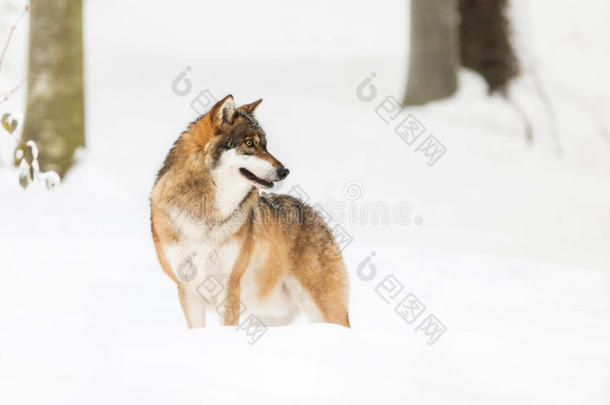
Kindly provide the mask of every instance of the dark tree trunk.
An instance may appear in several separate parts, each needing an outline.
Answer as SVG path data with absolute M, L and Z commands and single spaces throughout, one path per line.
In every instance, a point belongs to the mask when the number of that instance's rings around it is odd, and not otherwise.
M 457 78 L 456 71 L 459 64 L 458 36 L 459 32 L 458 27 L 459 21 L 457 0 L 412 0 L 410 16 L 410 45 L 409 70 L 406 93 L 403 101 L 403 105 L 418 105 L 453 95 L 457 88 Z
M 31 0 L 30 10 L 30 24 L 27 107 L 22 141 L 33 140 L 37 143 L 40 152 L 39 161 L 42 170 L 53 170 L 63 176 L 72 165 L 75 150 L 85 144 L 84 125 L 83 56 L 82 31 L 82 0 Z
M 490 94 L 496 91 L 504 92 L 510 80 L 519 74 L 518 61 L 511 44 L 509 23 L 506 16 L 507 0 L 459 0 L 459 8 L 461 17 L 460 30 L 460 48 L 461 64 L 481 74 L 487 82 Z

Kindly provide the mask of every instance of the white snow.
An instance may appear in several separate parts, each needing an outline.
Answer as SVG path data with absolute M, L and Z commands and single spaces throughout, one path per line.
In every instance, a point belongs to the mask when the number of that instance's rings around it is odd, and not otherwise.
M 394 132 L 397 120 L 387 125 L 374 110 L 388 94 L 400 98 L 406 76 L 407 6 L 398 2 L 311 2 L 295 4 L 281 1 L 208 3 L 181 0 L 171 3 L 117 1 L 85 2 L 87 145 L 74 168 L 53 193 L 19 187 L 17 170 L 0 167 L 0 404 L 196 403 L 451 404 L 606 404 L 610 402 L 610 119 L 610 57 L 607 46 L 609 5 L 603 1 L 517 1 L 513 10 L 519 47 L 527 70 L 515 87 L 515 95 L 532 116 L 535 146 L 525 147 L 522 122 L 501 98 L 488 98 L 481 79 L 466 70 L 460 74 L 461 90 L 453 99 L 406 111 L 426 126 L 421 139 L 409 147 Z M 270 329 L 251 346 L 244 330 L 215 326 L 187 331 L 173 284 L 160 270 L 150 235 L 148 196 L 154 177 L 174 139 L 196 115 L 190 104 L 199 92 L 207 88 L 217 100 L 232 92 L 238 105 L 264 97 L 257 114 L 269 137 L 269 150 L 292 171 L 279 191 L 300 190 L 324 207 L 334 201 L 333 221 L 344 214 L 343 226 L 354 240 L 344 251 L 351 278 L 350 330 L 328 324 L 301 324 Z M 412 224 L 371 225 L 348 221 L 368 202 L 383 202 L 392 208 L 410 203 Z M 0 93 L 24 76 L 28 24 L 18 28 L 0 76 Z M 397 303 L 410 293 L 422 301 L 426 311 L 410 326 L 394 311 Z M 428 135 L 436 136 L 448 151 L 431 167 L 418 145 Z M 448 329 L 432 346 L 417 324 L 433 313 Z M 535 75 L 542 83 L 553 105 L 560 140 L 554 140 L 549 113 L 536 90 Z M 357 98 L 355 89 L 372 71 L 378 95 L 371 103 Z M 188 65 L 192 91 L 182 98 L 172 92 L 171 83 Z M 12 0 L 0 7 L 3 33 L 23 7 Z M 398 282 L 404 287 L 390 305 L 380 296 L 382 280 Z M 24 89 L 0 107 L 0 112 L 25 108 Z M 377 269 L 372 281 L 365 281 L 356 273 L 359 266 L 367 272 Z

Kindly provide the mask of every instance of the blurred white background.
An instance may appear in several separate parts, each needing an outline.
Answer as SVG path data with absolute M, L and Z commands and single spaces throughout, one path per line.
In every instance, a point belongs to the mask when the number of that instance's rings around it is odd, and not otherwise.
M 450 99 L 408 109 L 448 150 L 433 167 L 416 147 L 405 144 L 374 110 L 386 95 L 402 99 L 408 70 L 408 3 L 395 1 L 368 2 L 192 1 L 154 2 L 84 1 L 86 148 L 79 152 L 77 164 L 54 192 L 20 188 L 12 167 L 9 134 L 0 135 L 0 403 L 227 403 L 245 400 L 252 403 L 465 403 L 607 404 L 610 399 L 610 146 L 610 53 L 608 45 L 610 5 L 604 1 L 513 1 L 510 10 L 517 53 L 524 71 L 514 84 L 514 94 L 531 115 L 535 144 L 525 145 L 523 122 L 501 96 L 488 97 L 483 80 L 468 70 L 460 71 L 458 93 Z M 253 347 L 236 328 L 210 326 L 204 330 L 186 331 L 173 283 L 160 271 L 150 235 L 148 197 L 156 173 L 173 141 L 198 114 L 189 106 L 199 91 L 207 89 L 218 99 L 233 93 L 238 104 L 265 98 L 257 114 L 269 137 L 269 150 L 292 170 L 277 192 L 286 192 L 298 184 L 315 202 L 348 201 L 344 185 L 357 183 L 361 190 L 356 206 L 378 201 L 392 207 L 408 202 L 423 223 L 376 225 L 360 222 L 342 224 L 354 241 L 343 251 L 351 275 L 350 331 L 331 325 L 298 325 L 270 329 Z M 432 346 L 416 325 L 407 325 L 374 289 L 390 273 L 405 286 L 401 297 L 412 291 L 448 329 Z M 9 89 L 27 74 L 27 17 L 16 29 L 0 73 L 0 92 Z M 0 5 L 0 45 L 25 3 L 5 0 Z M 357 86 L 374 71 L 378 97 L 369 104 L 356 97 Z M 373 250 L 378 276 L 371 282 L 360 280 L 355 269 Z M 171 83 L 188 65 L 192 91 L 184 97 L 174 94 Z M 0 106 L 0 113 L 25 111 L 26 91 L 22 89 Z M 552 118 L 535 85 L 541 82 L 556 114 Z

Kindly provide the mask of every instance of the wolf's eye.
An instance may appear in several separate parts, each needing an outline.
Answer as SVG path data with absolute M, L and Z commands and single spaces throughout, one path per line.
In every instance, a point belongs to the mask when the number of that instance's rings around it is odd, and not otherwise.
M 254 144 L 252 140 L 249 139 L 245 141 L 245 143 L 248 147 L 252 147 Z

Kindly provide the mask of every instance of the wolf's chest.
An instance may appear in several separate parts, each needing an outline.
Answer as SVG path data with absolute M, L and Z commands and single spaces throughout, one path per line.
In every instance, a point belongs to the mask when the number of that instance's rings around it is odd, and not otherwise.
M 180 284 L 185 285 L 190 285 L 196 288 L 205 283 L 221 284 L 223 290 L 232 271 L 241 247 L 239 241 L 233 239 L 218 245 L 213 245 L 204 243 L 200 240 L 194 240 L 184 239 L 177 243 L 170 245 L 165 248 L 165 253 L 170 265 L 173 274 Z
M 241 247 L 238 239 L 232 238 L 244 222 L 239 218 L 233 218 L 220 224 L 211 226 L 202 221 L 174 210 L 170 215 L 172 225 L 180 241 L 166 247 L 166 254 L 173 272 L 177 279 L 182 283 L 201 282 L 207 277 L 215 275 L 225 280 L 231 272 L 237 256 Z

